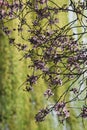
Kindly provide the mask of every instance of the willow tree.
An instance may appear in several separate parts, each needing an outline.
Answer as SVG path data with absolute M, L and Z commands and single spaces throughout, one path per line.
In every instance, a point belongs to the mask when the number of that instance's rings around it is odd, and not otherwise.
M 54 104 L 52 101 L 52 103 L 39 111 L 35 116 L 36 121 L 39 122 L 43 121 L 48 114 L 53 111 L 55 112 L 61 124 L 62 123 L 67 119 L 68 120 L 69 119 L 71 115 L 70 111 L 74 109 L 78 109 L 79 114 L 75 116 L 83 119 L 87 117 L 87 105 L 86 101 L 87 95 L 87 88 L 86 84 L 87 78 L 87 49 L 86 40 L 84 44 L 83 39 L 83 37 L 86 36 L 87 31 L 86 30 L 86 25 L 87 17 L 85 13 L 87 9 L 87 5 L 86 1 L 82 2 L 80 2 L 80 1 L 76 3 L 72 0 L 70 0 L 68 4 L 62 4 L 61 7 L 59 3 L 56 3 L 52 0 L 36 0 L 32 2 L 31 0 L 26 0 L 28 1 L 24 2 L 22 0 L 18 0 L 13 3 L 14 4 L 10 4 L 7 2 L 2 2 L 2 5 L 5 6 L 5 9 L 1 11 L 2 26 L 2 30 L 5 32 L 8 37 L 9 41 L 9 43 L 17 48 L 18 50 L 23 52 L 23 57 L 20 58 L 20 60 L 27 59 L 25 60 L 29 61 L 28 69 L 30 73 L 27 74 L 26 79 L 19 88 L 23 88 L 23 90 L 29 92 L 33 90 L 33 88 L 38 87 L 38 85 L 40 81 L 39 79 L 41 79 L 45 82 L 48 87 L 46 91 L 45 91 L 43 95 L 48 99 L 54 96 L 55 96 L 55 90 L 57 91 L 58 89 L 58 95 Z M 13 35 L 10 32 L 9 28 L 5 28 L 5 23 L 15 19 L 18 19 L 19 21 L 18 29 L 19 35 L 24 42 L 22 43 L 17 43 L 16 41 L 16 37 L 14 38 L 10 37 Z M 67 16 L 69 12 L 70 12 L 74 13 L 75 17 L 76 18 L 69 22 L 64 25 L 60 26 L 61 21 L 60 21 L 59 17 L 62 13 L 63 14 Z M 74 102 L 79 102 L 80 106 L 74 106 L 70 107 L 69 103 L 70 104 Z M 29 22 L 31 17 L 31 14 L 34 14 L 33 22 L 32 20 L 30 24 Z M 78 32 L 73 32 L 72 29 L 78 29 Z M 73 95 L 70 99 L 68 98 L 71 94 Z M 39 94 L 37 90 L 38 89 L 35 89 L 37 94 Z M 14 26 L 13 31 L 15 31 L 16 30 Z M 26 33 L 28 35 L 23 35 Z M 77 36 L 77 38 L 74 37 Z M 40 86 L 43 87 L 45 86 Z

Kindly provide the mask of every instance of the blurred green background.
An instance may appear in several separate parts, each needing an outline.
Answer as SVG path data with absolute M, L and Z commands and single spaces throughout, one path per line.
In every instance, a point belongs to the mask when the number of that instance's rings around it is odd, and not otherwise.
M 37 87 L 35 87 L 34 91 L 30 93 L 23 91 L 23 87 L 22 86 L 19 90 L 18 88 L 25 80 L 27 72 L 28 74 L 27 61 L 24 60 L 20 61 L 19 60 L 22 56 L 22 54 L 14 47 L 10 45 L 9 46 L 8 39 L 4 33 L 0 29 L 0 130 L 75 130 L 73 129 L 80 130 L 87 130 L 86 120 L 85 122 L 84 120 L 85 127 L 84 129 L 83 124 L 81 120 L 79 118 L 78 121 L 75 117 L 75 113 L 76 115 L 77 111 L 71 111 L 72 115 L 64 124 L 64 125 L 58 123 L 58 120 L 56 115 L 54 114 L 56 113 L 51 113 L 46 119 L 44 122 L 40 123 L 36 123 L 34 117 L 38 110 L 47 104 L 49 104 L 50 101 L 46 101 L 46 99 L 44 99 L 43 93 L 46 89 L 46 84 L 41 80 Z M 64 25 L 68 22 L 68 16 L 64 15 L 66 14 L 61 14 L 57 17 L 59 17 L 59 23 L 60 27 Z M 5 25 L 8 26 L 11 28 L 18 27 L 18 22 L 20 21 L 15 20 L 10 22 L 9 22 Z M 18 32 L 14 32 L 13 37 L 13 38 L 16 37 L 16 42 L 20 42 L 21 40 L 19 36 L 18 38 Z M 65 3 L 68 3 L 68 0 L 53 0 L 61 5 Z M 53 96 L 53 101 L 55 101 L 57 97 L 59 92 L 55 90 L 55 96 Z

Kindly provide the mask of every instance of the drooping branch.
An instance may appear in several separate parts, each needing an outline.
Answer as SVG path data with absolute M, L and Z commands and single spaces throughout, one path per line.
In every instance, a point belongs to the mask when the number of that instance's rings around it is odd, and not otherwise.
M 82 37 L 87 34 L 86 28 L 87 26 L 83 23 L 83 19 L 87 18 L 86 14 L 83 12 L 86 10 L 86 6 L 83 2 L 82 4 L 77 3 L 77 4 L 71 0 L 69 4 L 65 4 L 61 6 L 57 4 L 52 0 L 36 0 L 33 2 L 30 0 L 24 3 L 22 0 L 16 1 L 12 3 L 5 2 L 2 0 L 0 4 L 1 9 L 0 10 L 1 14 L 0 15 L 0 19 L 2 26 L 1 30 L 2 29 L 8 37 L 9 41 L 10 44 L 15 46 L 18 50 L 23 52 L 23 56 L 20 60 L 26 59 L 31 61 L 28 67 L 30 71 L 32 68 L 32 74 L 27 74 L 26 79 L 26 80 L 22 85 L 26 84 L 25 85 L 25 89 L 23 90 L 30 92 L 33 88 L 37 81 L 41 78 L 48 84 L 48 88 L 44 94 L 47 98 L 47 99 L 52 96 L 55 95 L 54 90 L 56 89 L 60 89 L 66 85 L 68 83 L 70 84 L 65 90 L 59 97 L 54 105 L 49 107 L 47 105 L 46 109 L 43 109 L 38 112 L 35 117 L 36 121 L 43 121 L 48 114 L 53 110 L 56 111 L 60 121 L 62 122 L 70 116 L 69 110 L 67 108 L 67 104 L 68 104 L 81 98 L 78 97 L 87 91 L 87 87 L 82 88 L 81 90 L 81 85 L 83 85 L 87 79 L 87 45 L 82 43 Z M 72 12 L 76 17 L 76 19 L 72 20 L 73 21 L 67 23 L 61 27 L 60 24 L 61 20 L 57 17 L 59 16 L 61 12 L 66 14 L 67 16 L 69 12 Z M 19 23 L 18 28 L 15 28 L 11 30 L 6 26 L 6 23 L 11 21 L 15 19 L 19 19 Z M 23 43 L 16 43 L 16 38 L 12 38 L 12 34 L 14 31 L 18 31 L 20 37 L 23 41 Z M 82 106 L 82 111 L 80 115 L 82 118 L 87 117 L 86 112 L 86 107 Z M 71 92 L 74 94 L 72 99 L 68 100 L 67 99 L 67 94 L 68 96 Z M 75 28 L 83 30 L 83 31 L 75 33 L 71 30 Z M 83 99 L 84 103 L 85 102 L 87 97 L 86 93 Z M 77 87 L 73 87 L 74 85 L 77 81 L 79 82 Z M 29 23 L 29 20 L 32 16 L 33 14 L 33 21 L 32 19 Z M 78 39 L 73 38 L 76 34 L 78 37 Z M 26 32 L 27 36 L 23 33 Z M 24 44 L 26 40 L 27 44 Z M 74 24 L 78 23 L 78 25 Z M 78 81 L 81 80 L 80 82 Z

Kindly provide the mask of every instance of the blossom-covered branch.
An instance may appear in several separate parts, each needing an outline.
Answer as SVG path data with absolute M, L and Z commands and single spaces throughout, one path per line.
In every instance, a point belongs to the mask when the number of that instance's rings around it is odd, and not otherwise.
M 30 92 L 34 87 L 34 86 L 41 77 L 46 83 L 47 83 L 48 87 L 44 94 L 47 98 L 47 99 L 55 95 L 54 89 L 60 89 L 65 86 L 68 82 L 68 86 L 62 94 L 58 98 L 56 102 L 52 106 L 41 109 L 36 115 L 35 118 L 37 122 L 43 121 L 48 114 L 52 111 L 55 111 L 59 118 L 59 121 L 62 122 L 66 119 L 70 117 L 70 111 L 68 108 L 67 104 L 74 101 L 81 100 L 79 96 L 85 93 L 85 97 L 83 98 L 84 104 L 85 102 L 87 97 L 86 90 L 87 92 L 87 87 L 86 87 L 82 89 L 80 85 L 84 84 L 87 79 L 86 72 L 87 74 L 87 45 L 82 42 L 82 37 L 87 34 L 86 28 L 87 28 L 86 24 L 84 24 L 83 20 L 87 18 L 86 14 L 84 12 L 86 9 L 86 5 L 84 2 L 76 3 L 71 0 L 70 0 L 69 4 L 65 4 L 61 6 L 57 4 L 52 0 L 34 0 L 33 2 L 30 0 L 26 1 L 25 3 L 21 0 L 17 0 L 12 3 L 7 2 L 9 1 L 3 2 L 5 1 L 1 0 L 0 3 L 0 22 L 2 26 L 2 28 L 1 28 L 8 37 L 9 41 L 10 44 L 15 46 L 18 50 L 23 52 L 23 56 L 20 60 L 26 59 L 27 60 L 31 61 L 27 69 L 32 70 L 32 74 L 27 74 L 26 79 L 26 81 L 22 84 L 24 85 L 25 83 L 25 87 L 24 91 L 26 91 Z M 76 19 L 72 20 L 73 21 L 67 23 L 61 27 L 60 25 L 61 21 L 58 17 L 59 16 L 61 12 L 66 14 L 66 17 L 70 11 L 71 12 L 76 16 Z M 6 25 L 7 22 L 18 18 L 19 22 L 18 28 L 15 28 L 9 29 Z M 23 41 L 23 43 L 18 43 L 16 42 L 16 38 L 13 38 L 12 35 L 14 31 L 18 31 L 20 37 Z M 82 106 L 81 110 L 80 117 L 84 118 L 87 117 L 86 111 L 86 107 Z M 69 100 L 67 100 L 67 95 L 71 93 L 73 93 L 73 98 Z M 77 28 L 83 30 L 80 32 L 75 33 L 71 30 Z M 75 87 L 74 85 L 77 81 L 79 82 L 78 86 Z M 34 16 L 30 23 L 29 20 L 32 16 L 33 15 Z M 79 38 L 75 39 L 74 35 L 75 37 L 76 34 Z M 24 35 L 25 32 L 28 35 Z M 75 24 L 78 23 L 78 25 Z

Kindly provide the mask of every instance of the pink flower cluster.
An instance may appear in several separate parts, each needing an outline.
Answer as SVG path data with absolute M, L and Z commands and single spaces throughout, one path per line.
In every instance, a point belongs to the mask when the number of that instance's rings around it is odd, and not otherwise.
M 54 94 L 51 89 L 47 89 L 44 94 L 44 96 L 48 97 L 47 98 L 54 95 Z
M 67 105 L 63 102 L 59 102 L 55 105 L 54 110 L 58 116 L 59 120 L 62 122 L 66 119 L 70 117 L 70 113 L 66 106 Z

